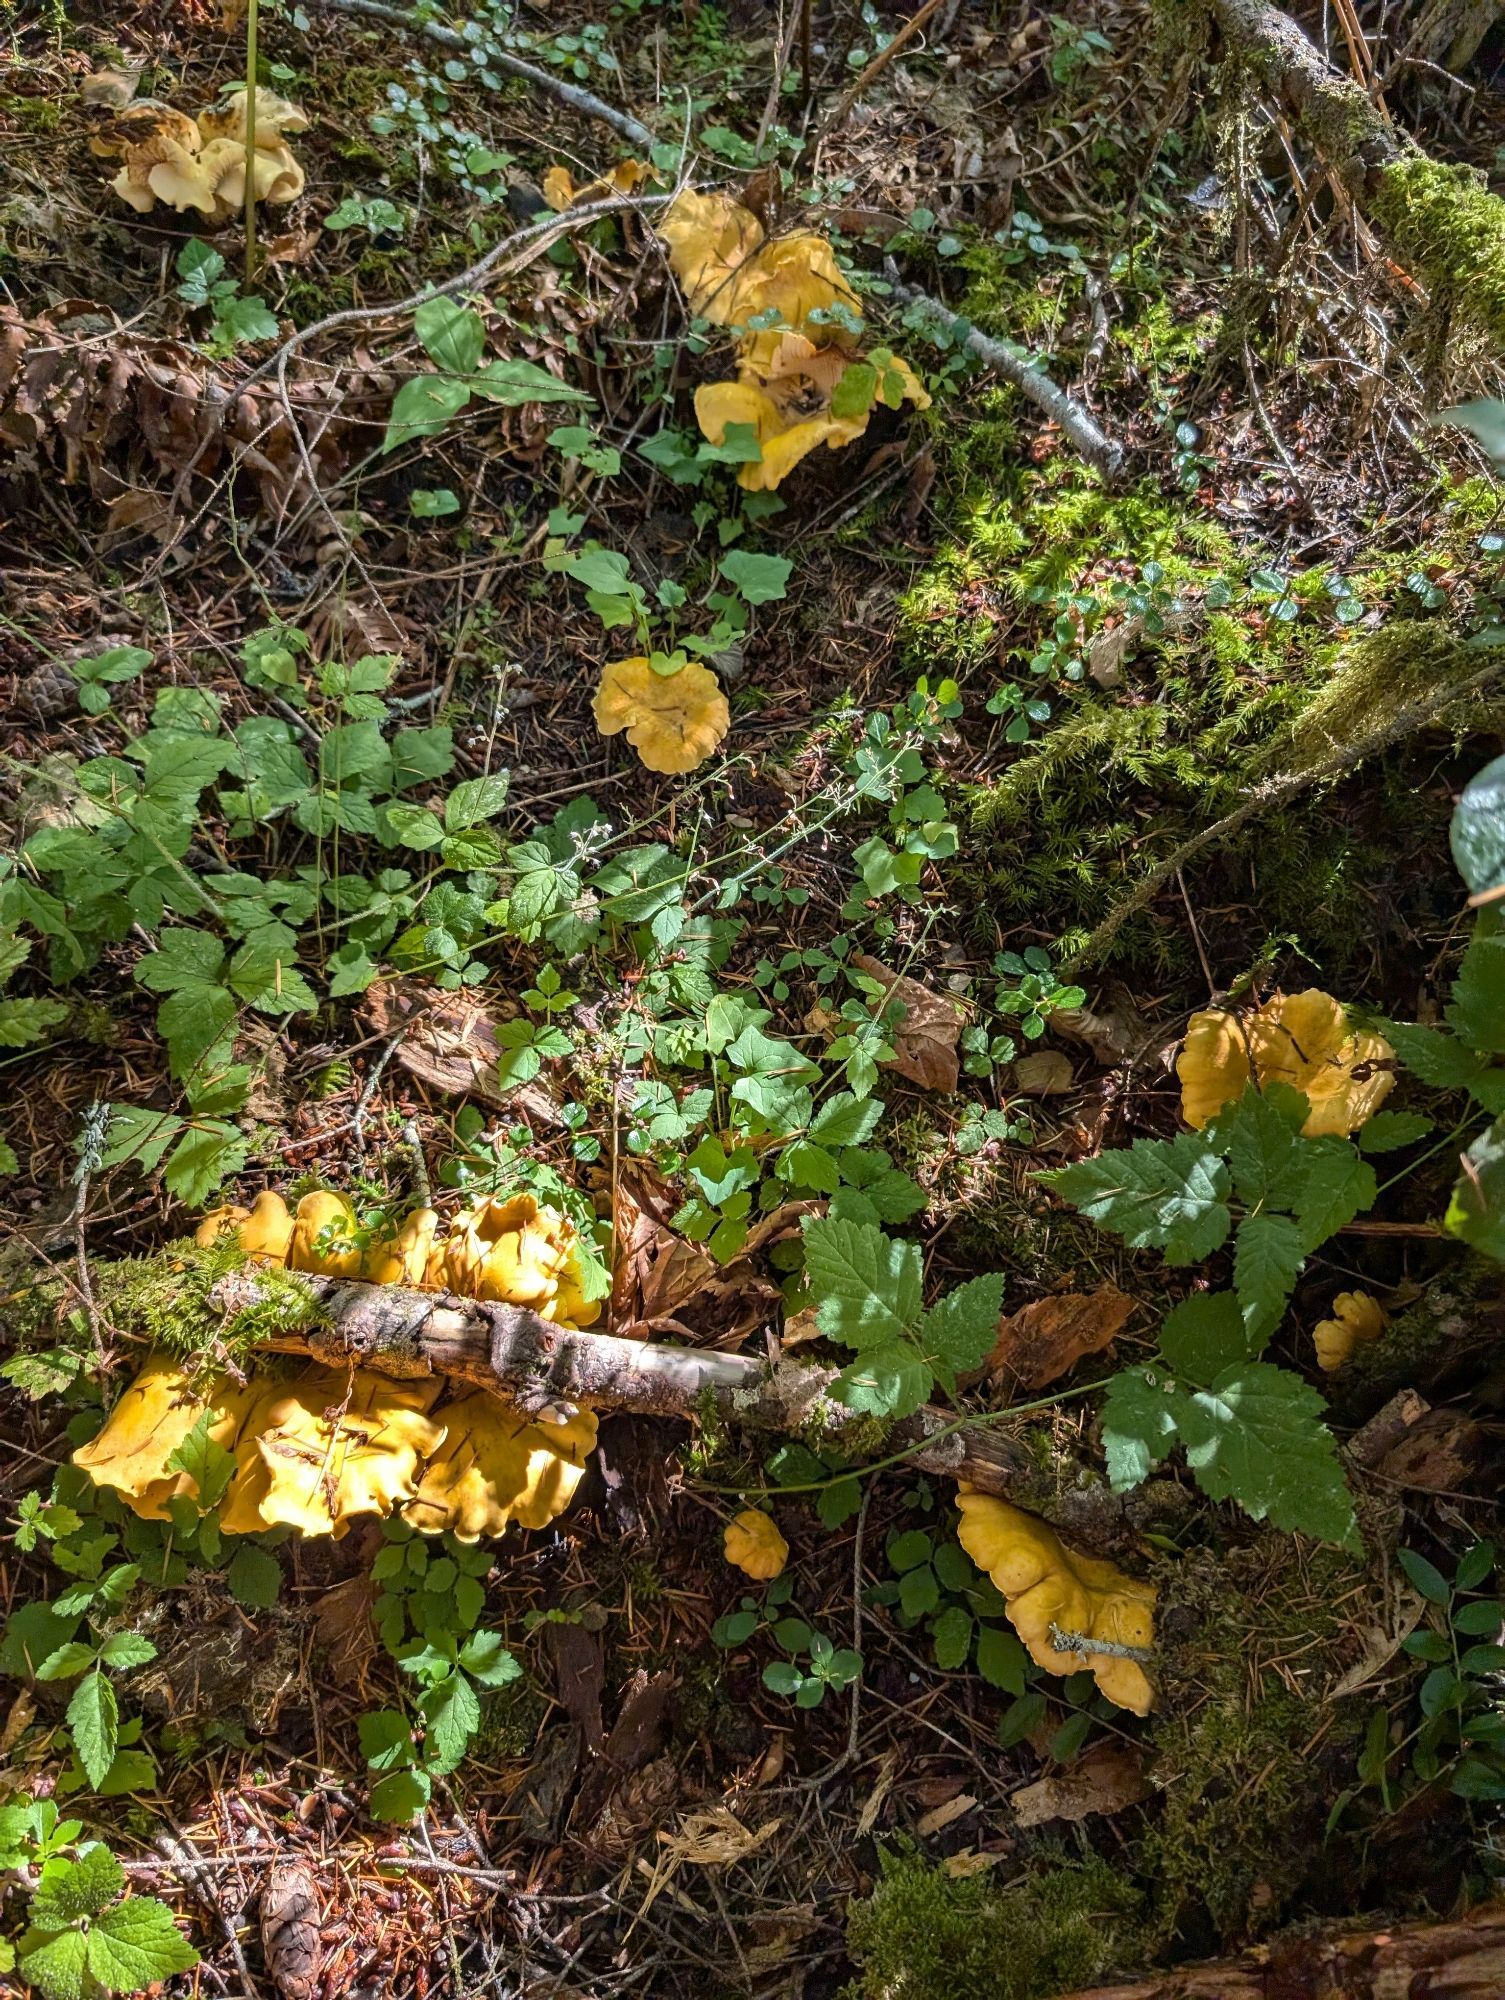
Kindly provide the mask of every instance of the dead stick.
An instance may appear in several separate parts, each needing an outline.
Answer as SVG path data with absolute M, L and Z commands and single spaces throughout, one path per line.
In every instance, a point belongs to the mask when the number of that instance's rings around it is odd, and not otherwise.
M 557 1326 L 527 1309 L 445 1295 L 300 1273 L 324 1323 L 267 1342 L 275 1351 L 304 1352 L 327 1365 L 359 1364 L 391 1377 L 410 1378 L 439 1373 L 505 1397 L 529 1415 L 563 1404 L 685 1418 L 710 1415 L 731 1426 L 803 1437 L 826 1449 L 859 1451 L 872 1423 L 829 1395 L 837 1370 L 786 1358 L 773 1365 L 757 1358 L 670 1346 Z M 998 1494 L 1027 1490 L 1037 1499 L 1042 1476 L 1034 1453 L 983 1423 L 956 1429 L 957 1417 L 929 1406 L 890 1427 L 884 1439 L 885 1454 L 903 1451 L 916 1467 Z M 266 1301 L 265 1287 L 253 1266 L 219 1280 L 210 1299 L 231 1318 Z
M 842 126 L 866 88 L 928 22 L 941 5 L 941 0 L 925 0 L 918 11 L 867 64 L 838 102 L 819 135 L 822 142 Z

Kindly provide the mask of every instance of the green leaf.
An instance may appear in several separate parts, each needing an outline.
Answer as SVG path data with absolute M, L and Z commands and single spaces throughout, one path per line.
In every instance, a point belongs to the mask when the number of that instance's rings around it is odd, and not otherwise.
M 444 824 L 446 833 L 454 834 L 479 825 L 493 818 L 503 810 L 509 792 L 510 774 L 505 771 L 461 782 L 454 787 L 445 803 Z
M 918 1335 L 919 1343 L 941 1381 L 951 1390 L 958 1374 L 980 1366 L 987 1359 L 997 1338 L 1004 1284 L 1002 1273 L 990 1273 L 974 1278 L 953 1289 L 925 1314 Z
M 1255 1357 L 1259 1346 L 1252 1343 L 1237 1296 L 1229 1291 L 1195 1294 L 1174 1307 L 1166 1316 L 1159 1335 L 1162 1355 L 1179 1377 L 1206 1386 L 1231 1366 Z
M 1445 1605 L 1450 1601 L 1452 1594 L 1451 1588 L 1439 1570 L 1427 1559 L 1416 1551 L 1406 1548 L 1396 1550 L 1396 1559 L 1415 1589 L 1426 1599 L 1434 1604 Z
M 423 374 L 409 379 L 401 385 L 395 397 L 381 451 L 386 454 L 401 445 L 439 434 L 471 401 L 471 389 L 467 383 L 441 374 Z
M 95 1844 L 82 1851 L 76 1860 L 60 1857 L 46 1862 L 28 1913 L 31 1922 L 44 1929 L 59 1930 L 82 1917 L 92 1917 L 124 1890 L 126 1877 L 119 1861 L 104 1844 Z
M 1505 884 L 1505 756 L 1494 759 L 1472 778 L 1462 793 L 1451 824 L 1450 841 L 1454 860 L 1472 895 L 1485 896 Z
M 1129 1248 L 1162 1247 L 1168 1263 L 1185 1264 L 1205 1260 L 1224 1242 L 1232 1223 L 1228 1205 L 1230 1174 L 1203 1134 L 1193 1133 L 1168 1141 L 1142 1140 L 1125 1150 L 1115 1150 L 1038 1177 L 1102 1227 L 1121 1237 Z
M 1016 1635 L 1006 1627 L 983 1624 L 978 1631 L 976 1650 L 976 1664 L 979 1674 L 989 1685 L 1017 1698 L 1025 1693 L 1028 1657 Z
M 81 1641 L 71 1640 L 40 1657 L 35 1669 L 35 1679 L 47 1683 L 70 1678 L 87 1670 L 95 1664 L 96 1648 Z
M 103 1664 L 114 1669 L 123 1670 L 145 1664 L 157 1656 L 157 1649 L 151 1640 L 140 1634 L 129 1630 L 114 1632 L 106 1638 L 100 1650 L 100 1659 Z
M 164 1187 L 190 1206 L 202 1206 L 223 1181 L 240 1171 L 247 1157 L 248 1145 L 238 1128 L 221 1120 L 200 1120 L 185 1132 L 163 1170 Z
M 1378 1194 L 1374 1170 L 1350 1142 L 1332 1134 L 1301 1140 L 1294 1161 L 1294 1182 L 1279 1205 L 1290 1210 L 1301 1238 L 1303 1250 L 1309 1254 L 1373 1203 Z
M 132 1896 L 100 1915 L 89 1931 L 87 1962 L 89 1974 L 110 1992 L 133 1993 L 199 1964 L 199 1954 L 181 1934 L 171 1911 L 156 1898 Z
M 69 1018 L 70 1008 L 64 1003 L 38 998 L 0 998 L 0 1049 L 21 1049 L 42 1041 L 56 1028 L 62 1026 Z
M 406 1825 L 415 1820 L 427 1806 L 431 1791 L 431 1779 L 425 1771 L 414 1769 L 402 1769 L 391 1772 L 372 1787 L 369 1804 L 372 1817 L 384 1823 Z
M 1361 1151 L 1367 1155 L 1383 1155 L 1412 1144 L 1427 1136 L 1435 1129 L 1434 1121 L 1420 1114 L 1394 1111 L 1381 1111 L 1373 1116 L 1358 1133 L 1357 1142 Z
M 1309 1110 L 1306 1099 L 1297 1092 L 1275 1087 L 1267 1095 L 1251 1084 L 1237 1102 L 1221 1111 L 1206 1132 L 1209 1142 L 1227 1155 L 1235 1189 L 1240 1199 L 1251 1208 L 1275 1199 L 1276 1191 L 1288 1185 L 1299 1143 L 1298 1134 Z
M 282 1574 L 280 1565 L 272 1551 L 244 1542 L 232 1558 L 226 1572 L 226 1583 L 235 1602 L 251 1609 L 268 1609 L 276 1603 L 281 1590 Z
M 858 1099 L 852 1092 L 843 1091 L 832 1097 L 818 1112 L 808 1131 L 808 1138 L 828 1148 L 861 1145 L 871 1137 L 881 1119 L 884 1107 L 881 1101 L 873 1098 Z
M 937 1665 L 945 1670 L 957 1670 L 965 1665 L 971 1650 L 974 1622 L 972 1614 L 963 1607 L 952 1605 L 942 1611 L 930 1628 Z
M 30 1930 L 23 1934 L 18 1947 L 25 1979 L 47 2000 L 83 2000 L 88 1941 L 81 1931 L 69 1929 L 51 1937 L 39 1930 Z
M 794 564 L 789 559 L 735 548 L 721 558 L 719 566 L 722 577 L 735 588 L 750 606 L 784 599 Z
M 398 800 L 385 805 L 383 814 L 387 828 L 393 838 L 407 848 L 420 852 L 427 851 L 440 845 L 444 838 L 444 826 L 436 814 L 428 808 L 412 802 Z
M 428 1768 L 439 1773 L 453 1771 L 463 1759 L 480 1722 L 480 1705 L 473 1686 L 463 1672 L 452 1672 L 425 1690 L 418 1701 L 427 1723 L 423 1759 Z
M 166 993 L 218 982 L 225 962 L 225 952 L 221 941 L 210 933 L 190 928 L 176 928 L 163 932 L 157 950 L 144 956 L 135 967 L 135 980 L 150 991 Z
M 67 1716 L 75 1751 L 91 1784 L 97 1789 L 107 1776 L 117 1748 L 119 1731 L 118 1705 L 113 1687 L 103 1673 L 97 1670 L 86 1675 L 79 1683 L 69 1704 Z
M 1505 934 L 1479 931 L 1470 942 L 1453 985 L 1451 1002 L 1446 1010 L 1448 1023 L 1471 1049 L 1492 1054 L 1505 1054 Z
M 522 1676 L 522 1667 L 495 1631 L 475 1632 L 460 1650 L 459 1661 L 466 1672 L 483 1685 L 490 1687 L 503 1687 Z
M 408 1767 L 414 1755 L 411 1729 L 405 1717 L 397 1710 L 367 1711 L 358 1717 L 357 1730 L 362 1753 L 371 1769 L 384 1770 Z
M 853 419 L 866 416 L 872 407 L 877 395 L 878 383 L 878 370 L 868 362 L 850 362 L 844 369 L 832 393 L 830 411 L 832 416 L 841 419 Z
M 1334 1438 L 1322 1420 L 1323 1398 L 1293 1372 L 1256 1360 L 1226 1371 L 1210 1388 L 1186 1391 L 1177 1402 L 1176 1421 L 1190 1468 L 1209 1498 L 1236 1500 L 1255 1520 L 1269 1519 L 1275 1527 L 1345 1544 L 1354 1536 L 1353 1509 Z
M 831 1393 L 837 1400 L 857 1412 L 891 1420 L 903 1419 L 925 1403 L 931 1385 L 931 1372 L 911 1343 L 897 1341 L 864 1346 L 860 1357 L 843 1369 L 832 1384 Z
M 1238 1224 L 1234 1257 L 1235 1290 L 1251 1341 L 1257 1352 L 1279 1324 L 1304 1260 L 1304 1239 L 1295 1221 L 1286 1216 L 1264 1212 L 1246 1217 Z
M 1145 1368 L 1124 1370 L 1110 1381 L 1101 1414 L 1100 1424 L 1110 1485 L 1115 1492 L 1124 1492 L 1142 1483 L 1168 1456 L 1178 1440 L 1178 1416 L 1184 1395 L 1176 1384 Z
M 1450 1233 L 1496 1261 L 1505 1262 L 1505 1117 L 1501 1117 L 1472 1143 L 1463 1159 L 1463 1170 L 1454 1187 L 1445 1217 L 1445 1227 Z
M 211 1436 L 213 1413 L 206 1408 L 182 1443 L 169 1456 L 168 1469 L 186 1474 L 195 1484 L 198 1507 L 204 1513 L 217 1506 L 235 1472 L 235 1456 Z
M 1382 1029 L 1404 1067 L 1433 1088 L 1467 1091 L 1494 1114 L 1505 1112 L 1505 1071 L 1492 1066 L 1485 1054 L 1466 1047 L 1456 1036 L 1436 1028 L 1386 1021 Z
M 587 392 L 563 382 L 543 368 L 525 360 L 495 359 L 471 377 L 470 386 L 478 394 L 505 407 L 568 402 L 593 406 L 595 399 Z
M 460 305 L 450 297 L 427 300 L 417 308 L 414 317 L 414 331 L 425 351 L 438 368 L 452 375 L 468 375 L 477 367 L 484 347 L 484 323 L 478 311 Z
M 920 1315 L 923 1260 L 916 1244 L 889 1238 L 880 1228 L 827 1218 L 806 1219 L 803 1230 L 807 1268 L 821 1332 L 849 1346 L 860 1349 L 899 1342 Z

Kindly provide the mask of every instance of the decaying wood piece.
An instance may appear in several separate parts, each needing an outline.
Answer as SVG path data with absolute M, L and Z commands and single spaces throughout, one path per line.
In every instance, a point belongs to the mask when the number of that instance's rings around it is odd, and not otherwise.
M 1497 2000 L 1505 1990 L 1505 1902 L 1483 1906 L 1456 1922 L 1408 1925 L 1348 1934 L 1293 1937 L 1227 1960 L 1061 1996 L 1063 2000 Z
M 837 1370 L 786 1358 L 774 1364 L 754 1357 L 675 1347 L 557 1326 L 528 1309 L 434 1293 L 300 1274 L 300 1280 L 321 1309 L 325 1323 L 266 1343 L 280 1352 L 304 1352 L 332 1366 L 352 1362 L 400 1379 L 437 1373 L 501 1394 L 531 1415 L 565 1404 L 655 1415 L 713 1418 L 731 1426 L 800 1437 L 861 1456 L 860 1440 L 872 1425 L 828 1394 Z M 885 1455 L 905 1449 L 913 1466 L 1000 1494 L 1038 1489 L 1042 1477 L 1035 1456 L 1023 1446 L 980 1424 L 953 1431 L 954 1417 L 928 1406 L 890 1429 L 883 1442 Z M 262 1281 L 249 1266 L 217 1282 L 210 1300 L 232 1318 L 264 1301 Z
M 1181 0 L 1189 19 L 1206 10 L 1231 48 L 1290 119 L 1295 130 L 1381 231 L 1395 257 L 1440 297 L 1499 342 L 1505 343 L 1505 202 L 1488 191 L 1481 176 L 1466 167 L 1439 165 L 1396 129 L 1359 83 L 1332 67 L 1293 19 L 1266 0 Z
M 398 1040 L 396 1059 L 403 1068 L 443 1093 L 467 1096 L 557 1128 L 565 1124 L 560 1106 L 540 1083 L 508 1084 L 501 1080 L 502 1050 L 490 1012 L 472 993 L 446 991 L 424 980 L 398 978 L 379 982 L 369 988 L 362 1002 L 362 1015 L 377 1035 Z

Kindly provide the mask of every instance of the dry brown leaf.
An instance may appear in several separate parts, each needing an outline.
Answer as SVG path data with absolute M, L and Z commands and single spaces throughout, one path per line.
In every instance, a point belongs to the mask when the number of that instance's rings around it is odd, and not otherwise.
M 1074 1088 L 1074 1075 L 1071 1061 L 1063 1052 L 1052 1050 L 1037 1050 L 1018 1058 L 1012 1065 L 1011 1073 L 1014 1086 L 1022 1095 L 1038 1097 L 1066 1094 Z
M 1049 1775 L 1015 1793 L 1009 1800 L 1019 1826 L 1024 1829 L 1056 1820 L 1077 1821 L 1095 1814 L 1113 1814 L 1148 1797 L 1152 1790 L 1138 1755 L 1128 1747 L 1109 1740 L 1093 1745 L 1068 1768 Z
M 466 994 L 450 993 L 417 979 L 395 979 L 375 983 L 364 996 L 363 1011 L 374 1032 L 387 1038 L 403 1034 L 395 1058 L 409 1072 L 446 1094 L 475 1096 L 490 1104 L 559 1128 L 564 1122 L 560 1108 L 541 1081 L 518 1087 L 501 1083 L 498 1068 L 502 1055 L 493 1020 L 480 1000 Z
M 958 1041 L 965 1012 L 952 996 L 937 993 L 917 981 L 889 970 L 869 954 L 859 953 L 853 956 L 852 964 L 884 987 L 884 1005 L 897 1000 L 905 1011 L 889 1033 L 896 1052 L 886 1065 L 921 1087 L 950 1093 L 956 1090 L 959 1079 Z
M 1019 1392 L 1035 1392 L 1064 1375 L 1081 1357 L 1102 1351 L 1113 1341 L 1135 1309 L 1135 1301 L 1108 1284 L 1089 1294 L 1060 1294 L 1034 1301 L 1001 1320 L 997 1341 L 982 1371 L 1010 1397 Z

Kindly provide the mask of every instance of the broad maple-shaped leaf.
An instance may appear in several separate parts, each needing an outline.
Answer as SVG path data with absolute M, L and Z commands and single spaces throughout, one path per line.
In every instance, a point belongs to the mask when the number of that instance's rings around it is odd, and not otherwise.
M 1170 1141 L 1140 1140 L 1128 1149 L 1112 1151 L 1039 1177 L 1100 1226 L 1121 1237 L 1129 1248 L 1162 1248 L 1168 1263 L 1179 1265 L 1202 1261 L 1222 1245 L 1231 1228 L 1229 1170 L 1204 1133 L 1187 1133 Z
M 803 1229 L 807 1267 L 821 1331 L 848 1346 L 863 1350 L 901 1343 L 921 1313 L 922 1257 L 916 1244 L 891 1238 L 874 1225 L 826 1218 L 806 1219 Z
M 1229 1369 L 1208 1388 L 1185 1391 L 1176 1403 L 1176 1421 L 1189 1466 L 1202 1489 L 1214 1500 L 1234 1499 L 1254 1520 L 1268 1520 L 1276 1527 L 1347 1545 L 1355 1535 L 1353 1507 L 1333 1436 L 1322 1421 L 1323 1398 L 1293 1372 L 1255 1360 Z

